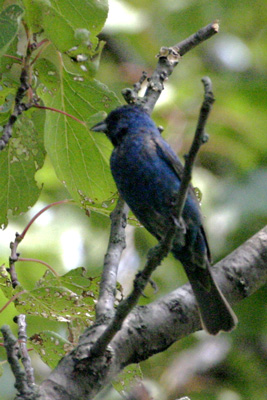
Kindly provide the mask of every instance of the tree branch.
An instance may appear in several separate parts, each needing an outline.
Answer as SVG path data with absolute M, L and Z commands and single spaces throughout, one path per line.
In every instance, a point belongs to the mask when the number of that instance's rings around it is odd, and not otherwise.
M 35 390 L 31 384 L 29 384 L 27 375 L 21 366 L 19 360 L 21 356 L 20 350 L 19 343 L 17 339 L 13 334 L 8 326 L 4 325 L 1 329 L 3 336 L 4 340 L 4 344 L 7 354 L 7 358 L 10 365 L 13 373 L 15 377 L 15 387 L 18 391 L 19 395 L 23 398 L 31 400 Z
M 219 25 L 218 21 L 216 21 L 204 27 L 186 39 L 178 43 L 171 47 L 162 47 L 158 55 L 159 60 L 155 70 L 152 74 L 150 78 L 147 79 L 148 83 L 146 91 L 143 97 L 141 98 L 137 96 L 136 88 L 132 89 L 127 88 L 122 91 L 122 93 L 127 103 L 135 103 L 141 105 L 150 115 L 164 87 L 164 83 L 172 73 L 179 62 L 180 58 L 189 51 L 214 35 L 219 32 Z M 144 73 L 141 78 L 143 82 Z
M 190 285 L 187 284 L 159 299 L 145 307 L 137 307 L 126 321 L 123 328 L 125 336 L 127 329 L 132 329 L 134 333 L 128 346 L 135 346 L 130 355 L 132 362 L 138 362 L 166 349 L 174 342 L 192 333 L 201 329 L 201 325 L 196 301 Z M 233 305 L 250 296 L 266 283 L 267 279 L 267 226 L 222 260 L 212 267 L 212 272 L 219 287 L 231 305 Z M 115 340 L 119 340 L 121 345 L 123 332 L 121 330 Z M 136 330 L 137 326 L 142 326 L 142 333 Z
M 7 145 L 12 135 L 13 126 L 15 123 L 19 115 L 26 111 L 33 106 L 34 102 L 30 101 L 28 104 L 22 103 L 22 100 L 25 95 L 30 87 L 29 82 L 28 66 L 22 68 L 20 79 L 20 85 L 17 91 L 15 99 L 15 106 L 13 111 L 7 123 L 4 127 L 3 134 L 0 138 L 0 151 L 4 149 Z
M 41 400 L 91 399 L 106 385 L 126 366 L 132 363 L 137 363 L 167 348 L 176 341 L 202 328 L 201 327 L 196 302 L 189 284 L 187 284 L 158 300 L 146 306 L 136 307 L 126 319 L 121 329 L 112 340 L 104 357 L 98 358 L 89 357 L 90 337 L 87 342 L 83 342 L 72 352 L 63 358 L 55 370 L 51 373 L 50 377 L 41 384 L 40 388 Z M 212 269 L 216 279 L 222 291 L 231 304 L 236 303 L 253 293 L 266 283 L 267 277 L 267 226 L 259 232 L 220 262 Z
M 116 294 L 117 276 L 117 272 L 122 251 L 123 251 L 126 245 L 125 240 L 125 229 L 127 222 L 127 218 L 129 209 L 125 202 L 120 197 L 116 206 L 110 216 L 111 220 L 111 226 L 109 242 L 107 252 L 105 256 L 103 271 L 100 284 L 99 298 L 96 307 L 96 323 L 106 325 L 110 322 L 114 315 L 114 303 Z
M 35 383 L 32 365 L 31 366 L 31 361 L 27 348 L 27 339 L 26 326 L 27 328 L 26 322 L 26 318 L 24 314 L 20 314 L 17 318 L 18 328 L 19 326 L 18 333 L 18 337 L 21 356 L 22 363 L 24 367 L 26 380 L 29 387 L 32 388 L 34 387 Z
M 220 21 L 216 20 L 214 22 L 202 28 L 198 31 L 186 39 L 178 43 L 174 46 L 177 50 L 180 55 L 181 56 L 182 56 L 195 47 L 199 44 L 205 41 L 213 36 L 219 32 L 219 22 Z
M 208 137 L 205 131 L 205 127 L 212 107 L 213 102 L 215 101 L 214 96 L 212 90 L 212 85 L 211 81 L 208 77 L 204 77 L 202 81 L 204 85 L 204 98 L 201 109 L 196 130 L 194 139 L 188 154 L 185 157 L 185 164 L 181 181 L 181 185 L 178 194 L 175 207 L 176 207 L 176 216 L 179 222 L 181 217 L 184 206 L 186 199 L 189 185 L 191 181 L 192 177 L 192 172 L 194 163 L 198 152 L 202 144 L 207 143 Z
M 146 264 L 143 270 L 136 275 L 133 286 L 135 286 L 131 294 L 123 301 L 118 306 L 114 317 L 109 325 L 90 350 L 90 356 L 95 356 L 100 357 L 104 354 L 109 343 L 120 329 L 125 319 L 130 312 L 136 305 L 146 286 L 149 280 L 151 275 L 154 271 L 168 254 L 172 246 L 172 243 L 176 229 L 174 222 L 170 220 L 170 226 L 165 237 L 162 241 L 149 251 Z

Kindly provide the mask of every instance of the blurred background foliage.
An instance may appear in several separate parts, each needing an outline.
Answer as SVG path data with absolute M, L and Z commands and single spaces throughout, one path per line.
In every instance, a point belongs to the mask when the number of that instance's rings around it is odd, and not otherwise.
M 151 73 L 156 64 L 156 56 L 161 46 L 172 46 L 216 19 L 220 19 L 220 33 L 185 55 L 165 86 L 165 90 L 153 113 L 154 120 L 164 127 L 164 136 L 181 156 L 187 151 L 192 139 L 203 94 L 200 78 L 208 74 L 212 80 L 216 101 L 207 128 L 211 140 L 201 149 L 195 170 L 193 182 L 203 193 L 202 206 L 212 254 L 215 262 L 236 248 L 266 224 L 267 198 L 266 80 L 267 60 L 267 8 L 264 0 L 252 2 L 221 0 L 208 1 L 204 0 L 152 0 L 120 1 L 111 0 L 109 17 L 100 38 L 106 42 L 96 78 L 104 83 L 120 97 L 121 90 L 135 83 L 143 70 Z M 141 365 L 148 386 L 158 399 L 174 399 L 186 395 L 192 400 L 262 400 L 267 398 L 267 324 L 266 287 L 235 307 L 240 323 L 232 334 L 211 338 L 201 331 L 173 345 L 166 351 L 153 357 Z M 94 276 L 100 274 L 108 239 L 109 220 L 103 215 L 92 213 L 90 217 L 74 205 L 62 205 L 49 210 L 32 226 L 20 248 L 22 256 L 42 259 L 49 263 L 60 273 L 79 266 L 85 266 Z M 0 233 L 0 262 L 7 264 L 10 253 L 9 244 L 14 238 L 15 232 L 21 232 L 29 219 L 44 205 L 70 196 L 57 179 L 48 158 L 44 167 L 35 177 L 43 187 L 40 201 L 27 214 L 12 220 L 7 229 Z M 128 291 L 135 271 L 144 264 L 145 255 L 155 241 L 144 229 L 128 227 L 128 246 L 120 265 L 120 280 Z M 170 255 L 153 275 L 160 291 L 155 295 L 147 288 L 148 299 L 141 299 L 146 303 L 186 282 L 182 268 L 177 268 L 177 263 Z M 27 288 L 43 275 L 45 268 L 21 263 L 18 267 L 19 278 Z M 30 335 L 41 329 L 62 330 L 58 324 L 31 317 L 28 322 Z M 10 373 L 6 367 L 0 382 L 3 399 L 12 398 Z M 16 331 L 16 325 L 11 321 L 16 312 L 11 304 L 0 316 L 0 325 L 8 322 Z M 34 355 L 40 380 L 48 371 Z M 118 398 L 114 392 L 108 392 L 107 398 Z M 4 350 L 0 349 L 1 358 L 5 358 Z

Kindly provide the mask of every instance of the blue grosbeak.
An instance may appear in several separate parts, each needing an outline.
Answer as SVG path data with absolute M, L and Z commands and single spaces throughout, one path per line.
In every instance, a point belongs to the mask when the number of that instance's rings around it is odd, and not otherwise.
M 119 192 L 137 218 L 146 229 L 159 240 L 163 238 L 170 224 L 170 220 L 174 218 L 173 211 L 174 200 L 179 190 L 183 168 L 182 164 L 172 149 L 162 137 L 157 127 L 150 117 L 141 107 L 134 105 L 127 105 L 118 108 L 111 112 L 104 121 L 99 123 L 92 128 L 93 131 L 104 132 L 111 141 L 114 146 L 110 162 L 111 170 Z M 210 271 L 210 251 L 203 226 L 199 205 L 192 186 L 190 185 L 182 216 L 186 231 L 182 241 L 180 232 L 175 235 L 171 252 L 182 263 L 191 285 L 197 301 L 203 327 L 209 334 L 216 334 L 221 331 L 231 331 L 237 323 L 237 319 L 231 308 L 215 283 Z

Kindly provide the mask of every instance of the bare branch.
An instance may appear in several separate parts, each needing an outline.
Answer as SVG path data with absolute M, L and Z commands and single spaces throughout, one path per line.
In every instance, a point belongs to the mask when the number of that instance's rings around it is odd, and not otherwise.
M 33 387 L 35 384 L 34 376 L 34 372 L 32 367 L 31 362 L 27 348 L 27 335 L 26 330 L 27 326 L 26 323 L 26 318 L 24 314 L 20 314 L 17 318 L 18 328 L 19 326 L 18 333 L 18 337 L 21 356 L 22 363 L 24 367 L 25 370 L 26 380 L 29 387 Z
M 125 240 L 125 228 L 127 223 L 128 207 L 120 197 L 115 208 L 111 214 L 111 228 L 109 242 L 107 252 L 105 256 L 103 271 L 100 284 L 100 289 L 99 298 L 96 307 L 96 322 L 106 324 L 110 322 L 114 315 L 114 303 L 116 294 L 117 274 L 121 254 L 126 245 Z
M 216 21 L 208 25 L 186 39 L 170 47 L 162 47 L 158 55 L 159 61 L 155 69 L 150 78 L 147 79 L 148 83 L 145 94 L 143 98 L 138 97 L 136 93 L 136 89 L 125 89 L 121 92 L 128 103 L 133 103 L 140 104 L 150 115 L 164 87 L 164 83 L 172 73 L 179 62 L 180 58 L 189 51 L 214 35 L 219 32 L 219 25 L 218 21 Z
M 13 126 L 15 123 L 19 115 L 26 111 L 33 106 L 33 102 L 29 102 L 28 104 L 22 103 L 22 100 L 28 90 L 30 86 L 28 82 L 29 80 L 28 72 L 28 68 L 23 67 L 21 72 L 20 81 L 20 85 L 17 91 L 15 99 L 15 106 L 13 111 L 8 121 L 3 130 L 3 134 L 0 139 L 0 151 L 4 149 L 7 145 L 12 135 Z
M 20 395 L 25 396 L 25 400 L 28 396 L 29 400 L 32 393 L 32 388 L 28 384 L 25 371 L 23 370 L 19 361 L 20 357 L 20 351 L 18 341 L 11 331 L 9 326 L 5 325 L 0 329 L 3 335 L 4 341 L 5 350 L 6 348 L 7 358 L 15 378 L 15 387 L 18 391 Z
M 189 185 L 192 178 L 192 172 L 194 163 L 198 152 L 202 144 L 207 142 L 208 137 L 205 131 L 205 127 L 208 119 L 209 114 L 211 110 L 213 102 L 215 101 L 212 90 L 212 85 L 211 81 L 208 77 L 204 77 L 202 81 L 204 85 L 204 98 L 201 109 L 195 134 L 194 139 L 188 154 L 185 157 L 185 164 L 182 177 L 181 184 L 178 194 L 176 204 L 176 218 L 180 221 L 182 213 L 186 199 Z
M 174 46 L 178 51 L 181 57 L 182 56 L 195 47 L 213 36 L 219 32 L 219 21 L 217 20 L 212 23 L 202 28 L 198 31 L 186 39 L 181 42 L 180 42 Z
M 146 286 L 154 270 L 159 266 L 162 261 L 168 254 L 171 248 L 176 228 L 175 224 L 170 220 L 170 227 L 166 234 L 165 238 L 162 241 L 149 251 L 146 264 L 143 270 L 136 275 L 134 282 L 134 288 L 132 292 L 125 300 L 121 302 L 117 308 L 116 313 L 111 323 L 90 350 L 90 356 L 97 356 L 99 357 L 103 355 L 108 345 L 115 335 L 121 328 L 123 322 L 127 316 L 136 305 Z

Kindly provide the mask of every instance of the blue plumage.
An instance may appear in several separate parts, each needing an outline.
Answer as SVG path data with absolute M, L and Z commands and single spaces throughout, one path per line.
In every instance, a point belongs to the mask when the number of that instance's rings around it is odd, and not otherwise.
M 110 163 L 113 176 L 120 193 L 133 212 L 146 229 L 159 240 L 163 237 L 173 216 L 173 204 L 179 190 L 183 168 L 182 164 L 172 149 L 163 138 L 150 116 L 139 106 L 128 105 L 119 108 L 111 112 L 105 120 L 91 129 L 95 131 L 104 131 L 115 147 L 112 153 Z M 210 273 L 210 253 L 202 223 L 200 208 L 191 185 L 189 191 L 182 216 L 186 227 L 186 232 L 183 242 L 178 234 L 174 239 L 172 251 L 175 257 L 182 262 L 197 300 L 203 326 L 210 334 L 217 334 L 220 330 L 229 331 L 234 328 L 237 320 L 229 305 L 216 285 Z

